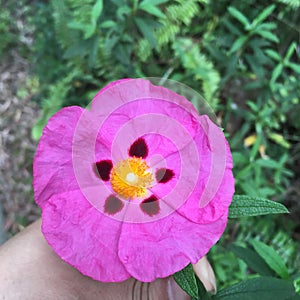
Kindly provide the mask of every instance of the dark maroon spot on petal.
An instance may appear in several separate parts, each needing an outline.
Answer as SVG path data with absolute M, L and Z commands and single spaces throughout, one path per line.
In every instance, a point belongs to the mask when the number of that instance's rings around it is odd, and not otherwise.
M 110 160 L 103 160 L 96 163 L 96 168 L 101 179 L 105 181 L 108 181 L 110 178 L 110 173 L 113 166 L 112 161 Z
M 104 206 L 104 212 L 109 214 L 112 215 L 116 214 L 117 212 L 121 211 L 124 206 L 124 204 L 120 199 L 113 195 L 110 195 L 106 200 Z
M 161 183 L 165 183 L 169 181 L 174 177 L 174 173 L 173 170 L 164 168 L 162 168 L 156 171 L 156 178 L 157 182 Z
M 148 154 L 148 148 L 146 143 L 144 139 L 142 138 L 138 138 L 131 146 L 129 150 L 129 154 L 132 158 L 133 156 L 137 157 L 146 158 Z
M 158 198 L 155 196 L 153 195 L 148 198 L 142 201 L 142 202 L 140 205 L 141 208 L 143 212 L 150 216 L 152 216 L 158 214 L 160 210 Z

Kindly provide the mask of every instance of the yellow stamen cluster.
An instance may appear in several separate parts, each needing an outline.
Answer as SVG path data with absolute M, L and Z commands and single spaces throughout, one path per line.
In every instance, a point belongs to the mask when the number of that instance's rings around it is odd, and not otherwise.
M 114 191 L 123 198 L 130 199 L 145 197 L 147 194 L 147 190 L 151 185 L 153 181 L 153 175 L 149 167 L 144 159 L 136 157 L 131 157 L 127 159 L 119 162 L 113 167 L 111 174 L 111 185 Z

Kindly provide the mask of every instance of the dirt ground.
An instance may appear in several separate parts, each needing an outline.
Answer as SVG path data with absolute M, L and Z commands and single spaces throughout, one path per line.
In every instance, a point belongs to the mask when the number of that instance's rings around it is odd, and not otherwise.
M 32 183 L 32 159 L 34 155 L 37 144 L 31 137 L 31 129 L 39 115 L 39 110 L 37 106 L 31 99 L 30 92 L 26 90 L 26 85 L 28 78 L 28 63 L 15 52 L 12 52 L 9 58 L 3 59 L 0 63 L 0 201 L 4 214 L 3 227 L 8 236 L 21 230 L 25 226 L 39 217 L 40 212 L 33 200 Z

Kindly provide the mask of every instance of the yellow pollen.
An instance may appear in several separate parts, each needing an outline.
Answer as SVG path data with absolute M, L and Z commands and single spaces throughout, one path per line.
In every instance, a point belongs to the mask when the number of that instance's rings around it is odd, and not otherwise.
M 111 174 L 111 185 L 114 191 L 123 198 L 130 199 L 145 197 L 147 194 L 147 188 L 151 187 L 153 180 L 153 175 L 149 167 L 144 159 L 136 157 L 132 157 L 125 160 L 118 162 L 113 168 Z

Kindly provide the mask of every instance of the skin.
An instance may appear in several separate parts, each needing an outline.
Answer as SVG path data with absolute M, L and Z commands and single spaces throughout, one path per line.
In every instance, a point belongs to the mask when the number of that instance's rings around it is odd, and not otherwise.
M 41 220 L 38 220 L 0 247 L 0 300 L 16 300 L 20 299 L 25 300 L 46 300 L 50 299 L 67 300 L 97 300 L 101 299 L 110 300 L 123 300 L 129 299 L 133 300 L 144 299 L 160 299 L 181 300 L 190 299 L 177 285 L 171 277 L 169 278 L 158 279 L 150 283 L 139 282 L 132 278 L 120 283 L 104 283 L 92 280 L 92 279 L 83 275 L 74 268 L 63 262 L 52 250 L 45 240 L 41 232 Z M 215 292 L 215 279 L 213 271 L 205 256 L 194 267 L 196 274 L 204 284 L 207 290 Z

